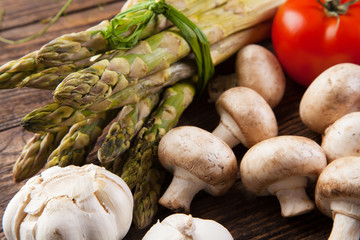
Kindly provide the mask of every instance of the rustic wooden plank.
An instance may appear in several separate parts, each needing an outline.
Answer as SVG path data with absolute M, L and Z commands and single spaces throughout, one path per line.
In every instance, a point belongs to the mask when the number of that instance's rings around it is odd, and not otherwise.
M 24 25 L 28 25 L 33 23 L 43 21 L 48 19 L 56 15 L 56 14 L 63 6 L 68 0 L 38 0 L 34 1 L 20 0 L 0 0 L 0 9 L 4 9 L 5 13 L 1 27 L 1 30 L 6 30 L 12 28 L 16 28 Z M 94 0 L 90 1 L 84 0 L 73 0 L 73 1 L 64 14 L 71 14 L 75 12 L 83 11 L 90 8 L 98 8 L 99 10 L 104 6 L 111 3 L 120 2 L 115 0 Z

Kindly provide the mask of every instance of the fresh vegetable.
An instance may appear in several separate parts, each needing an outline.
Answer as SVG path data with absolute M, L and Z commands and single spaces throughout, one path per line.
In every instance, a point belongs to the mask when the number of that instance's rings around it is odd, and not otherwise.
M 317 133 L 322 134 L 324 130 L 338 119 L 348 113 L 360 110 L 360 103 L 359 99 L 360 93 L 360 66 L 355 64 L 347 63 L 338 64 L 326 70 L 318 76 L 310 86 L 306 90 L 300 102 L 299 111 L 300 117 L 302 121 L 308 128 Z
M 158 146 L 159 142 L 168 131 L 176 125 L 183 112 L 191 103 L 195 95 L 195 88 L 193 82 L 179 82 L 165 90 L 162 100 L 158 107 L 146 121 L 138 133 L 133 145 L 129 150 L 128 157 L 124 162 L 122 171 L 118 173 L 131 189 L 135 188 L 134 195 L 134 222 L 137 227 L 143 228 L 150 224 L 154 215 L 156 214 L 157 210 L 154 205 L 159 197 L 161 188 L 163 171 L 158 165 Z M 123 156 L 120 157 L 124 160 Z
M 240 49 L 236 55 L 235 74 L 223 75 L 218 76 L 210 81 L 208 85 L 208 92 L 211 100 L 215 102 L 222 93 L 228 89 L 237 86 L 251 88 L 261 95 L 268 103 L 273 108 L 275 108 L 281 100 L 285 91 L 285 76 L 280 65 L 280 64 L 274 54 L 264 47 L 253 43 L 254 44 L 249 44 Z
M 168 239 L 177 240 L 185 239 L 208 240 L 234 240 L 230 233 L 225 227 L 213 220 L 197 218 L 195 218 L 190 215 L 180 213 L 176 213 L 169 216 L 165 218 L 162 222 L 158 221 L 155 225 L 153 225 L 143 238 L 143 240 L 170 240 Z
M 320 175 L 316 184 L 315 195 L 315 202 L 318 209 L 327 216 L 333 218 L 333 226 L 329 240 L 348 239 L 360 239 L 360 200 L 359 189 L 360 189 L 358 177 L 360 170 L 360 157 L 350 156 L 352 157 L 345 157 L 337 159 L 328 164 Z
M 39 175 L 32 177 L 10 201 L 5 211 L 2 222 L 4 231 L 6 238 L 10 240 L 21 239 L 61 239 L 65 240 L 82 239 L 92 239 L 115 240 L 122 239 L 127 233 L 131 225 L 132 220 L 133 198 L 130 190 L 122 179 L 114 174 L 96 165 L 86 165 L 82 167 L 70 166 L 62 168 L 60 167 L 54 167 L 46 170 Z
M 92 104 L 110 97 L 126 87 L 136 84 L 138 80 L 147 76 L 152 73 L 168 68 L 172 64 L 178 61 L 189 54 L 193 47 L 184 36 L 185 33 L 172 29 L 152 36 L 135 46 L 122 56 L 116 57 L 109 61 L 104 60 L 87 70 L 85 69 L 78 73 L 70 74 L 56 89 L 54 93 L 54 98 L 58 101 L 79 108 L 88 108 Z M 196 16 L 195 21 L 207 37 L 210 44 L 217 42 L 232 34 L 257 24 L 268 19 L 272 16 L 273 12 L 284 0 L 278 0 L 276 1 L 231 1 L 218 8 Z M 201 61 L 212 61 L 209 56 Z M 198 57 L 196 54 L 195 59 L 199 62 Z M 198 85 L 204 85 L 207 83 L 198 83 Z M 198 82 L 203 81 L 201 76 Z M 198 70 L 198 74 L 203 73 Z M 246 13 L 246 17 L 242 16 Z
M 196 72 L 196 68 L 192 61 L 185 61 L 183 62 L 178 62 L 166 69 L 139 80 L 137 84 L 131 85 L 113 94 L 102 101 L 92 104 L 88 109 L 80 110 L 71 106 L 63 106 L 57 102 L 52 103 L 34 110 L 28 114 L 22 119 L 21 124 L 25 129 L 35 132 L 44 131 L 52 131 L 60 126 L 69 126 L 88 117 L 96 112 L 117 108 L 130 104 L 135 104 L 148 95 L 158 92 L 165 87 L 173 84 L 180 80 L 193 76 Z M 257 42 L 265 39 L 269 36 L 271 25 L 269 21 L 257 25 L 234 34 L 211 46 L 211 55 L 215 65 L 220 63 L 235 53 L 243 46 L 251 42 Z
M 341 63 L 351 63 L 360 64 L 360 47 L 358 43 L 360 40 L 360 25 L 355 23 L 360 23 L 360 2 L 347 0 L 288 0 L 280 7 L 275 16 L 273 25 L 272 34 L 273 47 L 278 58 L 286 73 L 294 80 L 302 85 L 307 86 L 321 73 L 331 66 Z
M 135 104 L 128 105 L 123 107 L 116 120 L 111 125 L 106 136 L 104 141 L 98 151 L 98 156 L 99 160 L 104 167 L 115 172 L 119 165 L 120 155 L 124 153 L 129 148 L 132 141 L 142 127 L 144 122 L 158 102 L 159 100 L 159 94 L 153 94 L 143 99 L 139 102 Z
M 218 125 L 212 133 L 228 144 L 230 148 L 232 148 L 241 143 L 248 148 L 261 141 L 278 135 L 278 128 L 275 115 L 271 108 L 267 103 L 256 91 L 246 87 L 234 87 L 225 91 L 216 102 L 216 107 L 217 111 L 220 116 L 220 121 Z
M 190 205 L 193 198 L 199 191 L 203 190 L 214 196 L 218 196 L 227 192 L 235 182 L 238 168 L 236 158 L 230 147 L 222 140 L 209 132 L 197 127 L 189 126 L 180 126 L 169 131 L 160 141 L 158 151 L 159 160 L 162 166 L 174 175 L 171 183 L 159 201 L 160 204 L 165 207 L 177 212 L 190 212 Z
M 327 164 L 326 155 L 322 148 L 314 141 L 308 138 L 299 136 L 292 136 L 280 136 L 264 140 L 250 148 L 245 154 L 240 163 L 240 173 L 242 182 L 247 190 L 259 196 L 272 195 L 276 195 L 280 203 L 282 217 L 288 217 L 295 216 L 306 213 L 314 209 L 314 205 L 307 195 L 305 189 L 309 180 L 315 181 Z
M 62 70 L 70 70 L 65 73 L 76 71 L 92 64 L 91 57 L 105 52 L 111 49 L 109 42 L 104 37 L 102 33 L 104 29 L 108 29 L 109 21 L 105 20 L 103 22 L 89 29 L 75 33 L 66 34 L 57 38 L 46 44 L 39 50 L 33 52 L 17 60 L 14 60 L 0 67 L 0 88 L 14 88 L 20 85 L 25 86 L 21 82 L 27 77 L 31 78 L 26 81 L 26 86 L 38 88 L 39 84 L 31 84 L 30 79 L 42 80 L 46 81 L 50 79 L 54 82 L 50 86 L 55 87 L 66 75 Z M 173 0 L 168 0 L 169 4 L 173 4 L 177 6 L 179 11 L 182 11 L 186 16 L 195 15 L 213 9 L 227 0 L 212 1 L 214 0 L 185 0 L 180 4 Z M 164 22 L 155 17 L 152 22 L 149 23 L 148 28 L 144 29 L 143 33 L 139 39 L 145 38 L 166 28 L 170 24 L 158 24 Z M 121 11 L 124 11 L 133 6 L 134 3 L 129 2 Z M 125 25 L 116 25 L 117 28 L 127 27 L 129 21 L 125 22 L 121 22 Z M 112 20 L 116 23 L 116 16 Z M 54 73 L 61 73 L 60 75 L 52 74 Z M 48 73 L 52 73 L 48 78 Z
M 88 118 L 75 124 L 70 128 L 68 132 L 62 139 L 59 145 L 49 156 L 45 167 L 47 168 L 52 167 L 57 165 L 63 167 L 70 165 L 76 165 L 80 166 L 86 164 L 86 158 L 88 154 L 94 146 L 99 136 L 101 135 L 104 128 L 114 117 L 118 111 L 109 111 L 95 114 Z
M 360 127 L 358 123 L 360 122 L 360 112 L 353 112 L 345 115 L 337 120 L 327 128 L 322 136 L 321 146 L 324 150 L 327 156 L 328 163 L 329 163 L 336 159 L 341 157 L 352 156 L 360 156 Z
M 22 151 L 20 155 L 16 161 L 13 168 L 13 176 L 15 181 L 19 182 L 23 180 L 31 177 L 38 173 L 42 167 L 46 164 L 47 159 L 51 153 L 59 144 L 61 140 L 65 135 L 68 131 L 69 127 L 64 127 L 57 132 L 39 133 L 35 133 L 33 137 L 27 142 Z

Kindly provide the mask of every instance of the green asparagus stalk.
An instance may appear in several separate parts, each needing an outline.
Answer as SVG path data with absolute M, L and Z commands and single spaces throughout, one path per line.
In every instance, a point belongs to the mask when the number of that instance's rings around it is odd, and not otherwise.
M 196 68 L 193 63 L 184 61 L 172 65 L 169 69 L 158 72 L 138 81 L 138 83 L 127 87 L 106 99 L 102 101 L 92 105 L 87 110 L 79 110 L 71 106 L 63 106 L 59 103 L 53 103 L 35 110 L 24 117 L 21 122 L 22 126 L 29 131 L 37 132 L 46 131 L 53 131 L 60 126 L 70 126 L 77 122 L 82 120 L 94 113 L 124 106 L 128 104 L 135 104 L 148 95 L 158 92 L 165 87 L 173 84 L 182 79 L 187 78 L 196 74 Z M 234 34 L 217 43 L 212 45 L 210 49 L 211 55 L 215 65 L 220 63 L 238 51 L 239 49 L 247 44 L 262 41 L 270 36 L 271 26 L 271 22 L 268 21 Z
M 158 200 L 160 197 L 161 190 L 161 186 L 163 182 L 165 173 L 161 166 L 156 165 L 152 165 L 144 178 L 143 178 L 141 183 L 137 184 L 133 195 L 134 197 L 134 201 L 133 222 L 138 229 L 142 229 L 146 227 L 151 223 L 153 218 L 156 214 L 158 210 Z
M 89 118 L 77 123 L 71 127 L 68 133 L 64 136 L 59 145 L 50 155 L 46 164 L 45 167 L 48 168 L 55 166 L 60 166 L 62 167 L 70 165 L 82 165 L 85 163 L 87 155 L 94 146 L 98 138 L 102 133 L 103 129 L 115 116 L 116 111 L 109 111 L 95 114 L 90 117 Z
M 128 185 L 130 189 L 134 188 L 142 179 L 146 174 L 151 166 L 153 161 L 156 161 L 157 155 L 157 149 L 158 143 L 164 134 L 175 125 L 183 112 L 192 101 L 195 94 L 194 84 L 189 82 L 179 82 L 165 90 L 163 99 L 158 108 L 144 124 L 143 128 L 139 132 L 134 142 L 134 146 L 129 149 L 129 157 L 125 163 L 121 173 L 118 173 Z
M 11 61 L 0 67 L 0 89 L 9 88 L 14 88 L 18 86 L 23 87 L 47 88 L 48 84 L 53 89 L 69 72 L 64 73 L 56 68 L 61 67 L 63 69 L 73 69 L 70 71 L 77 71 L 92 64 L 91 58 L 98 54 L 103 53 L 111 49 L 109 44 L 102 34 L 102 32 L 109 27 L 109 21 L 106 20 L 97 25 L 84 31 L 64 35 L 57 38 L 46 44 L 39 50 L 31 53 L 17 60 Z M 195 15 L 210 10 L 221 4 L 228 0 L 166 0 L 167 3 L 174 6 L 187 16 Z M 169 26 L 169 22 L 164 21 L 164 17 L 160 17 L 153 20 L 143 32 L 139 39 L 142 39 L 161 31 Z M 50 84 L 42 83 L 38 83 L 41 81 L 46 81 L 50 80 L 55 81 Z M 21 82 L 28 77 L 26 84 Z M 58 77 L 55 73 L 62 73 Z M 36 82 L 32 84 L 32 79 Z M 126 33 L 130 35 L 131 31 Z M 52 76 L 47 76 L 48 73 Z
M 82 81 L 81 74 L 70 74 L 57 88 L 54 93 L 54 97 L 57 101 L 80 108 L 86 108 L 95 103 L 112 95 L 127 86 L 137 84 L 138 80 L 143 78 L 148 75 L 167 68 L 173 63 L 178 61 L 190 53 L 190 47 L 183 37 L 174 30 L 167 30 L 151 37 L 141 42 L 123 56 L 116 57 L 107 63 L 104 63 L 102 71 L 98 71 L 99 75 L 92 76 L 92 81 Z M 282 4 L 284 0 L 233 0 L 221 6 L 193 18 L 194 22 L 202 29 L 211 44 L 219 41 L 234 33 L 264 21 L 273 17 L 278 6 Z
M 84 110 L 80 111 L 70 106 L 62 106 L 58 103 L 54 102 L 34 110 L 28 114 L 22 119 L 21 124 L 26 130 L 37 133 L 46 132 L 56 132 L 65 127 L 71 126 L 76 123 L 84 120 L 94 113 L 88 110 Z
M 60 131 L 52 133 L 37 133 L 27 142 L 20 155 L 16 161 L 13 168 L 13 176 L 15 181 L 19 182 L 23 180 L 31 177 L 38 173 L 44 166 L 49 155 L 57 146 L 60 142 L 64 135 L 68 132 L 68 128 L 64 126 Z
M 138 132 L 143 125 L 145 119 L 148 117 L 152 110 L 158 102 L 159 98 L 159 94 L 153 94 L 145 98 L 136 104 L 131 104 L 123 107 L 118 116 L 116 121 L 112 123 L 104 141 L 101 146 L 98 150 L 98 157 L 102 165 L 106 168 L 110 170 L 117 169 L 119 165 L 117 160 L 121 154 L 125 152 L 130 146 L 131 142 Z

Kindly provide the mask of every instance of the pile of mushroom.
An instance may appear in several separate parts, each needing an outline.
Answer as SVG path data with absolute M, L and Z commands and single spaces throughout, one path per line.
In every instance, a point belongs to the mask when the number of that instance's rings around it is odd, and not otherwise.
M 328 127 L 338 119 L 347 114 L 356 111 L 360 111 L 360 66 L 355 64 L 347 63 L 342 63 L 329 68 L 319 75 L 306 90 L 300 102 L 300 117 L 303 122 L 308 128 L 317 133 L 322 134 L 327 127 Z
M 262 141 L 250 148 L 245 154 L 240 164 L 240 174 L 242 182 L 248 191 L 260 196 L 270 195 L 276 195 L 280 203 L 282 217 L 289 217 L 299 215 L 310 211 L 314 209 L 314 205 L 307 195 L 305 189 L 309 180 L 315 181 L 327 163 L 325 154 L 322 148 L 313 140 L 299 136 L 279 136 Z
M 272 108 L 276 107 L 283 97 L 285 90 L 285 83 L 286 81 L 285 76 L 280 64 L 274 54 L 264 47 L 256 44 L 249 44 L 241 49 L 237 54 L 236 61 L 235 74 L 224 76 L 219 76 L 208 83 L 208 91 L 210 99 L 215 103 L 221 94 L 228 89 L 238 86 L 247 87 L 252 89 L 259 93 Z
M 112 239 L 116 240 L 121 239 L 126 235 L 130 227 L 132 221 L 133 203 L 133 198 L 130 190 L 126 184 L 121 178 L 105 169 L 95 165 L 86 165 L 82 167 L 70 166 L 62 168 L 57 166 L 47 169 L 39 175 L 32 177 L 10 201 L 5 211 L 3 218 L 3 227 L 5 235 L 8 240 L 17 239 L 60 239 L 64 240 L 81 239 L 101 239 L 103 240 Z
M 339 158 L 331 162 L 323 171 L 320 175 L 317 182 L 315 192 L 315 200 L 317 208 L 326 215 L 332 218 L 334 222 L 332 231 L 329 240 L 336 240 L 340 239 L 353 240 L 358 240 L 360 237 L 360 178 L 358 177 L 360 172 L 360 157 L 352 157 L 347 157 Z
M 173 214 L 165 218 L 162 222 L 158 221 L 155 225 L 153 225 L 143 238 L 143 240 L 193 240 L 233 240 L 233 238 L 229 231 L 223 226 L 215 221 L 211 220 L 198 218 L 194 218 L 190 215 L 178 213 L 177 214 Z

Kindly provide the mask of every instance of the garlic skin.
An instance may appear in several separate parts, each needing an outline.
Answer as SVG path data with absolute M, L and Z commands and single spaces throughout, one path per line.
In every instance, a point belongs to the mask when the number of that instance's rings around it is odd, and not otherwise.
M 220 240 L 233 240 L 233 238 L 229 231 L 223 226 L 215 221 L 211 220 L 204 219 L 198 218 L 194 218 L 190 215 L 180 213 L 170 215 L 161 222 L 158 219 L 158 222 L 150 228 L 150 229 L 145 235 L 142 240 Z
M 65 240 L 90 239 L 115 240 L 122 239 L 127 233 L 130 227 L 132 221 L 133 203 L 133 197 L 131 192 L 126 184 L 121 178 L 101 167 L 91 164 L 82 167 L 70 166 L 64 168 L 58 167 L 53 167 L 46 170 L 39 175 L 32 177 L 27 182 L 13 198 L 9 203 L 5 211 L 3 218 L 3 227 L 5 235 L 8 240 L 19 239 L 60 239 Z

